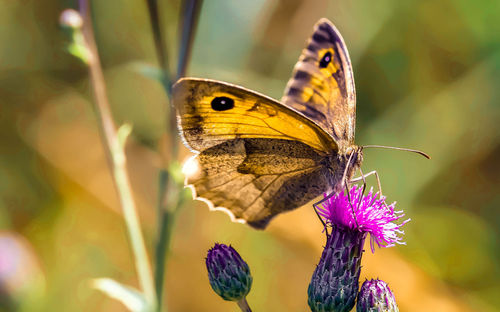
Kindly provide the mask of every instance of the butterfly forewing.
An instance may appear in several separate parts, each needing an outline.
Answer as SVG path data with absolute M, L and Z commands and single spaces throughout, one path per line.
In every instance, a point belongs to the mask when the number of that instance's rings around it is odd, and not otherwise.
M 313 33 L 294 68 L 292 76 L 287 85 L 282 102 L 295 109 L 312 119 L 333 137 L 339 146 L 349 146 L 354 143 L 355 125 L 355 88 L 351 65 L 348 53 L 341 35 L 332 23 L 326 19 L 321 19 L 315 26 Z
M 173 100 L 177 109 L 179 127 L 188 146 L 195 151 L 202 151 L 231 139 L 242 138 L 263 138 L 292 140 L 302 142 L 323 153 L 328 153 L 333 150 L 337 150 L 337 146 L 330 136 L 316 124 L 301 114 L 270 98 L 241 87 L 213 80 L 203 79 L 186 78 L 178 81 L 173 88 Z

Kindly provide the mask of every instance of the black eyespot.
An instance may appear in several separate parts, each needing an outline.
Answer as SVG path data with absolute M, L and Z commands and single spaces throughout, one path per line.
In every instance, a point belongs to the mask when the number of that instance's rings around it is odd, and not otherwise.
M 326 68 L 331 61 L 332 60 L 332 56 L 331 52 L 326 52 L 322 58 L 319 63 L 320 68 Z
M 234 107 L 234 100 L 230 98 L 226 97 L 215 97 L 211 102 L 211 106 L 213 110 L 218 111 L 223 111 L 228 110 Z

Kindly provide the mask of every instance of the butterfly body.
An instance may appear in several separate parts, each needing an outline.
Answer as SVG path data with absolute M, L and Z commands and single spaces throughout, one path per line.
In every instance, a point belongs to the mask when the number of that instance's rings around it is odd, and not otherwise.
M 214 80 L 194 78 L 183 78 L 173 86 L 173 102 L 177 109 L 179 128 L 185 144 L 196 154 L 188 164 L 194 169 L 186 178 L 186 184 L 192 188 L 196 198 L 207 202 L 211 208 L 224 210 L 235 220 L 246 222 L 256 228 L 265 228 L 271 219 L 280 213 L 303 205 L 325 192 L 341 192 L 362 162 L 362 149 L 354 144 L 355 106 L 354 82 L 348 54 L 341 36 L 331 22 L 323 18 L 316 24 L 314 32 L 295 67 L 281 102 L 242 87 Z

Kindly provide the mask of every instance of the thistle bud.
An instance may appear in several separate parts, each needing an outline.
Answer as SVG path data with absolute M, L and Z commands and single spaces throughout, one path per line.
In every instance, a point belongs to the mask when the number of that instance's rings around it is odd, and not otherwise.
M 208 252 L 206 260 L 206 264 L 208 272 L 209 280 L 211 286 L 214 291 L 225 300 L 232 301 L 238 301 L 244 298 L 250 291 L 252 282 L 252 278 L 249 267 L 233 247 L 216 243 Z
M 359 312 L 399 312 L 394 296 L 388 286 L 384 281 L 376 279 L 368 280 L 364 282 L 358 295 L 358 301 L 356 311 Z

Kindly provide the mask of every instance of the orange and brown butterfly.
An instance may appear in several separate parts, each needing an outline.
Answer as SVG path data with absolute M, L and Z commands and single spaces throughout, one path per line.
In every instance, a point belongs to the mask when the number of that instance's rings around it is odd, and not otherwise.
M 191 169 L 186 178 L 186 185 L 193 189 L 195 199 L 206 201 L 212 209 L 227 211 L 234 221 L 245 222 L 255 228 L 263 229 L 277 214 L 300 207 L 325 192 L 340 192 L 362 162 L 362 149 L 354 144 L 355 126 L 355 89 L 350 59 L 342 37 L 333 24 L 328 19 L 322 19 L 314 26 L 314 31 L 296 65 L 281 102 L 258 93 L 229 83 L 205 79 L 191 78 L 180 79 L 173 87 L 173 100 L 178 113 L 178 124 L 185 143 L 196 155 L 185 165 Z

